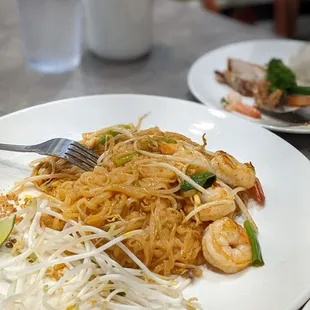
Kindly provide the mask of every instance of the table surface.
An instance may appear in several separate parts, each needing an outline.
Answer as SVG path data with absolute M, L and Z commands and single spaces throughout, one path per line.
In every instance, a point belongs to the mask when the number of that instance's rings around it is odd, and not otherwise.
M 175 2 L 171 0 L 155 0 L 154 29 L 154 47 L 150 56 L 138 62 L 123 64 L 107 63 L 85 51 L 81 66 L 73 72 L 61 75 L 44 75 L 30 71 L 25 67 L 21 51 L 21 43 L 16 2 L 11 0 L 0 0 L 0 116 L 20 109 L 50 101 L 72 97 L 97 94 L 120 93 L 132 93 L 156 95 L 195 100 L 189 93 L 186 82 L 188 69 L 195 60 L 205 53 L 220 46 L 240 41 L 253 39 L 274 38 L 274 34 L 267 30 L 242 24 L 224 17 L 202 11 L 198 1 L 190 2 Z M 310 135 L 277 134 L 298 149 L 310 159 Z
M 21 43 L 16 2 L 9 0 L 0 0 L 0 116 L 20 109 L 50 101 L 72 97 L 96 94 L 121 93 L 132 93 L 156 95 L 195 100 L 188 91 L 186 80 L 188 69 L 195 60 L 206 52 L 226 44 L 251 39 L 272 38 L 276 36 L 270 31 L 252 26 L 242 24 L 224 17 L 206 12 L 200 8 L 199 1 L 185 2 L 177 2 L 170 0 L 155 0 L 154 29 L 154 47 L 151 54 L 146 58 L 138 62 L 119 64 L 105 62 L 85 51 L 81 66 L 73 72 L 60 75 L 44 75 L 30 71 L 25 67 L 21 49 Z M 278 134 L 293 145 L 310 159 L 310 135 Z

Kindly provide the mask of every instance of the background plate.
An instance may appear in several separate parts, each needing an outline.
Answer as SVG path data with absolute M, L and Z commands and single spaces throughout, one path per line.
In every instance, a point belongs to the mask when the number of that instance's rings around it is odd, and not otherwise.
M 226 96 L 231 89 L 227 86 L 217 83 L 214 77 L 214 70 L 225 71 L 228 57 L 237 58 L 259 64 L 264 65 L 268 63 L 271 58 L 280 58 L 287 64 L 290 57 L 296 54 L 305 42 L 300 41 L 286 40 L 272 40 L 259 40 L 242 42 L 224 46 L 207 53 L 197 60 L 192 66 L 188 74 L 188 85 L 190 90 L 195 97 L 207 106 L 223 110 L 220 102 L 221 98 Z M 257 120 L 237 113 L 238 116 L 251 121 L 271 130 L 282 132 L 310 134 L 310 125 L 298 126 L 287 125 L 287 122 L 305 122 L 310 120 L 310 108 L 304 108 L 295 113 L 291 113 L 284 115 L 277 114 L 275 117 L 270 114 L 263 113 L 262 119 Z M 244 97 L 244 101 L 250 105 L 254 104 L 253 99 Z

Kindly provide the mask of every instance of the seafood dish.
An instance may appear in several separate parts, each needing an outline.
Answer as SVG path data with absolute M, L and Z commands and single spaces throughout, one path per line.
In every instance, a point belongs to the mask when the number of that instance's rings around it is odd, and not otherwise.
M 95 309 L 121 309 L 126 306 L 136 306 L 153 309 L 202 309 L 195 297 L 186 299 L 182 292 L 185 287 L 202 276 L 204 267 L 225 274 L 237 273 L 247 268 L 264 266 L 264 262 L 258 240 L 258 228 L 248 209 L 249 201 L 263 207 L 265 200 L 264 193 L 252 162 L 243 163 L 223 150 L 210 151 L 204 134 L 200 145 L 179 133 L 164 131 L 157 127 L 141 129 L 142 117 L 137 124 L 121 124 L 82 134 L 81 143 L 100 155 L 94 171 L 84 171 L 62 159 L 51 157 L 38 158 L 31 163 L 32 175 L 18 182 L 7 194 L 0 197 L 0 231 L 1 238 L 0 281 L 6 284 L 7 292 L 1 292 L 0 300 L 2 309 Z M 246 95 L 251 94 L 252 85 L 236 81 L 234 85 Z M 263 69 L 255 67 L 255 76 L 262 79 Z

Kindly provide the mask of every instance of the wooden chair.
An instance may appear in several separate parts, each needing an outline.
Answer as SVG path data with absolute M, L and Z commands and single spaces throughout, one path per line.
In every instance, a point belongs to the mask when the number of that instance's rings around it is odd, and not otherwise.
M 278 35 L 291 38 L 295 36 L 296 32 L 296 28 L 299 12 L 300 0 L 269 0 L 273 1 L 274 13 L 274 24 L 275 30 Z M 242 21 L 249 22 L 249 23 L 253 22 L 253 13 L 251 16 L 251 11 L 249 11 L 249 8 L 241 8 L 235 10 L 235 17 Z M 205 8 L 211 11 L 218 13 L 220 12 L 222 8 L 218 7 L 215 0 L 203 0 Z M 251 3 L 256 4 L 255 0 L 248 1 L 250 7 Z
M 279 35 L 291 38 L 295 36 L 297 23 L 299 12 L 300 0 L 274 0 L 274 24 L 276 33 Z

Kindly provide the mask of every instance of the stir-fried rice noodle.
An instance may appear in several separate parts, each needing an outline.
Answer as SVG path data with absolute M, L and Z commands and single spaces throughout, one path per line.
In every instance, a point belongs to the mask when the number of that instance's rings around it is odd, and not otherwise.
M 199 309 L 196 299 L 186 300 L 181 292 L 193 278 L 201 276 L 201 266 L 206 263 L 202 249 L 202 241 L 204 230 L 213 220 L 203 221 L 202 212 L 233 203 L 237 208 L 227 216 L 233 219 L 240 213 L 256 227 L 247 209 L 247 202 L 238 195 L 249 189 L 237 184 L 233 185 L 218 173 L 213 162 L 217 153 L 204 150 L 206 143 L 204 136 L 202 146 L 177 133 L 163 132 L 156 127 L 140 131 L 141 119 L 138 125 L 119 125 L 84 134 L 81 143 L 99 153 L 98 165 L 93 171 L 85 172 L 63 160 L 50 157 L 33 161 L 33 175 L 16 184 L 11 193 L 24 198 L 24 203 L 16 207 L 16 222 L 11 236 L 13 248 L 2 247 L 6 259 L 0 260 L 1 280 L 7 284 L 8 291 L 2 295 L 1 309 L 89 309 L 121 309 L 126 305 L 156 309 L 175 308 Z M 214 173 L 217 179 L 208 187 L 198 183 L 191 177 L 204 172 Z M 227 196 L 220 200 L 213 192 L 221 187 L 227 191 Z M 36 191 L 36 197 L 26 194 L 32 186 Z M 184 191 L 184 181 L 190 189 Z

